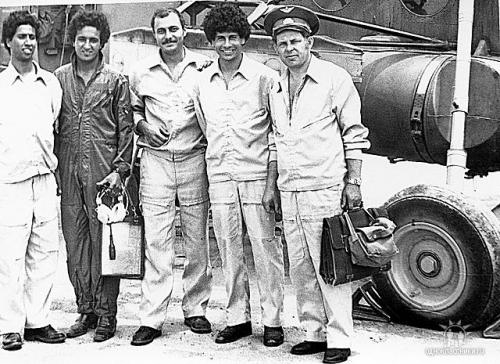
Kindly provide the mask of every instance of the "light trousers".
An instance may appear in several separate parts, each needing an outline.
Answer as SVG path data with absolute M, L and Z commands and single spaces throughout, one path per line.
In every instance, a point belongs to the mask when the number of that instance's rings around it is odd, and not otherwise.
M 57 266 L 59 243 L 57 213 L 56 182 L 53 173 L 36 176 L 21 182 L 6 184 L 0 182 L 0 333 L 21 333 L 23 328 L 36 328 L 43 327 L 49 324 L 50 297 Z
M 274 327 L 281 326 L 281 316 L 283 304 L 283 293 L 284 271 L 282 243 L 275 235 L 275 221 L 274 214 L 267 213 L 262 206 L 262 199 L 265 187 L 265 180 L 239 182 L 235 181 L 228 181 L 211 183 L 209 187 L 212 210 L 213 226 L 221 257 L 226 281 L 227 303 L 227 325 L 232 326 L 251 321 L 250 304 L 250 294 L 248 274 L 245 262 L 243 245 L 244 229 L 242 225 L 246 225 L 253 253 L 262 314 L 262 322 L 265 326 Z
M 352 308 L 352 292 L 350 283 L 336 286 L 326 284 L 319 273 L 321 246 L 321 241 L 323 218 L 333 216 L 341 212 L 341 186 L 336 186 L 332 188 L 314 191 L 294 192 L 281 191 L 281 196 L 283 215 L 283 224 L 288 247 L 291 279 L 296 291 L 298 316 L 300 322 L 306 331 L 306 341 L 327 341 L 328 348 L 350 348 L 353 331 Z
M 208 231 L 208 186 L 204 153 L 177 159 L 175 155 L 161 157 L 145 149 L 141 158 L 140 201 L 143 209 L 146 246 L 145 253 L 145 274 L 141 284 L 142 296 L 139 313 L 141 325 L 160 329 L 167 315 L 167 309 L 173 289 L 173 277 L 175 229 L 176 195 L 180 204 L 180 216 L 186 257 L 182 279 L 184 292 L 182 306 L 184 317 L 204 316 L 211 292 L 212 273 L 209 258 Z

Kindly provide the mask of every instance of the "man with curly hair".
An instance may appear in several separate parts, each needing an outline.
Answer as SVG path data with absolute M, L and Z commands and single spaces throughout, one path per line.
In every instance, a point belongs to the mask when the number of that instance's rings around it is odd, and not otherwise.
M 205 316 L 207 305 L 210 297 L 212 276 L 208 248 L 208 185 L 205 160 L 206 140 L 199 127 L 194 108 L 193 95 L 193 86 L 208 61 L 207 57 L 191 51 L 184 46 L 186 31 L 183 16 L 175 8 L 162 8 L 155 11 L 151 20 L 151 26 L 158 48 L 153 54 L 137 63 L 131 71 L 130 80 L 133 112 L 139 146 L 143 148 L 141 164 L 140 199 L 144 214 L 146 249 L 145 274 L 142 283 L 142 297 L 139 314 L 141 325 L 133 336 L 131 344 L 136 346 L 148 344 L 161 335 L 161 329 L 166 318 L 166 312 L 172 293 L 173 281 L 176 199 L 178 203 L 186 257 L 182 277 L 184 294 L 182 305 L 186 325 L 197 334 L 211 333 L 211 325 Z
M 102 50 L 110 35 L 109 25 L 105 16 L 101 12 L 80 10 L 70 21 L 68 33 L 74 48 L 70 63 L 54 71 L 63 88 L 63 99 L 60 117 L 59 132 L 56 136 L 56 153 L 59 159 L 62 227 L 66 244 L 68 273 L 75 292 L 79 316 L 75 324 L 70 327 L 66 337 L 73 338 L 84 334 L 91 328 L 96 328 L 94 342 L 106 341 L 114 335 L 116 328 L 117 298 L 119 291 L 119 278 L 101 276 L 100 271 L 101 240 L 95 200 L 98 186 L 106 187 L 112 191 L 117 191 L 123 181 L 130 172 L 133 144 L 133 125 L 128 82 L 125 77 L 104 64 Z
M 58 162 L 53 152 L 54 139 L 53 135 L 54 127 L 61 104 L 61 88 L 56 78 L 33 61 L 39 33 L 39 26 L 37 18 L 26 11 L 16 11 L 9 14 L 3 24 L 2 40 L 11 57 L 8 66 L 0 75 L 0 251 L 0 334 L 3 334 L 2 348 L 6 350 L 17 350 L 22 348 L 21 332 L 24 327 L 24 340 L 35 340 L 48 343 L 59 343 L 65 341 L 65 335 L 55 330 L 48 322 L 50 306 L 50 296 L 56 271 L 59 245 L 57 213 L 56 183 L 54 173 Z
M 244 54 L 243 48 L 250 35 L 250 27 L 245 15 L 239 7 L 231 4 L 222 4 L 212 9 L 203 21 L 204 32 L 218 55 L 218 60 L 203 72 L 198 85 L 196 99 L 200 122 L 208 140 L 206 158 L 214 229 L 222 260 L 228 298 L 227 307 L 227 327 L 216 335 L 216 343 L 229 343 L 251 334 L 250 295 L 248 274 L 244 259 L 243 238 L 246 228 L 249 236 L 255 263 L 264 329 L 264 346 L 277 346 L 283 343 L 284 337 L 281 321 L 284 273 L 282 243 L 275 235 L 275 218 L 279 211 L 279 200 L 275 183 L 276 165 L 276 153 L 272 136 L 268 104 L 268 95 L 278 76 L 274 71 Z

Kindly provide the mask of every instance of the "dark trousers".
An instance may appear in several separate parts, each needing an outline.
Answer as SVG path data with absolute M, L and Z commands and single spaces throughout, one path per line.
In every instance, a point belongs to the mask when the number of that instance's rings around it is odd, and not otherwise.
M 62 230 L 66 242 L 68 274 L 74 289 L 79 313 L 94 313 L 100 316 L 115 316 L 117 311 L 117 297 L 119 293 L 120 278 L 100 276 L 100 270 L 101 242 L 100 227 L 95 210 L 96 206 L 95 199 L 97 192 L 94 178 L 79 178 L 76 173 L 68 173 L 61 176 L 61 185 L 63 193 L 61 200 Z

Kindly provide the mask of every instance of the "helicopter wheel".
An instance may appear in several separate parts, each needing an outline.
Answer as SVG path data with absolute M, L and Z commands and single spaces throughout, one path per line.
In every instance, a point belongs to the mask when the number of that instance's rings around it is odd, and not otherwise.
M 483 210 L 461 194 L 439 187 L 424 185 L 419 185 L 405 189 L 394 196 L 385 204 L 390 216 L 396 223 L 395 239 L 400 252 L 392 261 L 392 270 L 376 275 L 374 279 L 384 307 L 395 320 L 417 326 L 437 328 L 441 325 L 447 326 L 452 323 L 458 323 L 465 327 L 480 328 L 490 323 L 500 312 L 500 235 L 498 221 L 490 211 Z

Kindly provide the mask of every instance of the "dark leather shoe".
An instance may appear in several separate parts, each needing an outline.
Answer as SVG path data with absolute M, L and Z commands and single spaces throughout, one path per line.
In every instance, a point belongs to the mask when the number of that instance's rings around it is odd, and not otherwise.
M 247 322 L 242 324 L 232 326 L 228 326 L 220 332 L 218 334 L 215 340 L 215 342 L 220 344 L 233 342 L 243 337 L 251 335 L 252 331 L 251 322 Z
M 332 363 L 338 363 L 346 361 L 351 354 L 351 350 L 348 348 L 328 348 L 325 352 L 323 363 L 331 364 Z
M 270 327 L 264 326 L 264 335 L 263 342 L 265 346 L 273 347 L 278 346 L 282 344 L 284 340 L 284 333 L 282 327 Z
M 70 327 L 66 334 L 66 338 L 74 338 L 86 334 L 89 329 L 95 329 L 97 325 L 98 316 L 93 313 L 87 314 L 81 314 L 74 324 Z
M 60 343 L 64 342 L 66 338 L 65 334 L 57 331 L 50 325 L 40 328 L 30 329 L 32 328 L 25 328 L 24 333 L 24 339 L 27 341 L 38 341 L 46 343 Z
M 186 325 L 190 328 L 192 332 L 202 334 L 206 333 L 210 333 L 212 331 L 210 322 L 207 320 L 205 316 L 192 316 L 194 317 L 185 318 L 184 323 Z
M 327 347 L 327 343 L 325 342 L 305 341 L 295 345 L 291 348 L 291 354 L 298 355 L 306 355 L 313 354 L 326 351 Z
M 18 350 L 21 349 L 22 345 L 22 341 L 21 336 L 19 333 L 8 333 L 3 336 L 2 347 L 2 349 L 10 351 Z
M 140 346 L 145 345 L 150 343 L 156 338 L 161 336 L 161 330 L 158 330 L 150 327 L 144 326 L 140 326 L 133 336 L 131 343 L 131 345 L 138 346 Z
M 107 340 L 114 336 L 116 329 L 116 316 L 100 316 L 98 320 L 97 325 L 95 332 L 94 339 L 95 342 L 102 342 Z

